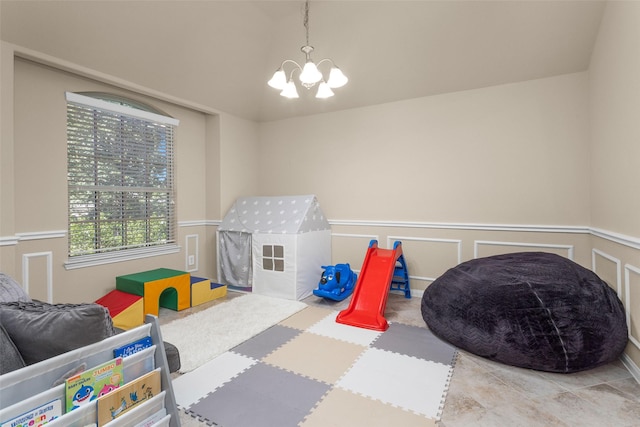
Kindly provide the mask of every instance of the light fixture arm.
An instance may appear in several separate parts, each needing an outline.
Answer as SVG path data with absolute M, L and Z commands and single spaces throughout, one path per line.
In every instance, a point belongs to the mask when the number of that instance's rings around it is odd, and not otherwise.
M 302 72 L 303 68 L 299 63 L 294 60 L 286 59 L 281 64 L 278 70 L 284 70 L 287 63 L 292 63 L 295 67 L 290 74 L 290 79 L 293 75 L 293 70 L 297 69 Z M 336 67 L 334 61 L 329 58 L 326 58 L 319 61 L 316 65 L 319 70 L 321 64 L 325 62 L 329 62 L 332 67 Z M 309 53 L 305 52 L 307 56 L 306 60 L 310 60 Z M 302 46 L 301 50 L 307 47 L 311 47 L 312 50 L 314 48 L 310 46 Z
M 288 59 L 285 59 L 279 68 L 280 70 L 284 70 L 284 68 L 285 64 L 290 63 L 294 64 L 296 68 L 302 70 L 302 66 L 299 65 L 296 61 Z
M 294 72 L 297 71 L 301 72 L 302 70 L 302 66 L 301 68 L 295 61 L 291 61 L 297 66 L 293 68 L 289 74 L 289 76 L 288 81 L 292 81 L 293 79 Z
M 335 67 L 335 64 L 332 59 L 326 58 L 321 60 L 317 63 L 317 67 L 320 68 L 320 65 L 325 62 L 327 62 L 331 63 L 332 67 Z

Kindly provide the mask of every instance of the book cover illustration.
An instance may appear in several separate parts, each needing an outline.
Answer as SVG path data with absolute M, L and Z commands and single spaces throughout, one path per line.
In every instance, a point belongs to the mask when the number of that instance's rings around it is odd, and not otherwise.
M 35 427 L 44 425 L 62 415 L 62 399 L 55 399 L 18 416 L 4 422 L 0 426 L 1 427 L 14 427 L 31 426 Z
M 147 401 L 157 394 L 161 392 L 161 383 L 160 368 L 155 370 L 133 380 L 123 385 L 110 393 L 98 398 L 97 402 L 98 422 L 98 426 L 100 427 L 125 413 L 138 405 Z
M 118 357 L 98 366 L 83 372 L 75 376 L 68 378 L 65 382 L 66 412 L 71 411 L 89 403 L 101 396 L 120 387 L 124 383 L 123 372 L 122 358 Z
M 144 349 L 152 346 L 152 342 L 151 337 L 147 336 L 118 348 L 114 349 L 114 357 L 126 357 L 136 353 Z

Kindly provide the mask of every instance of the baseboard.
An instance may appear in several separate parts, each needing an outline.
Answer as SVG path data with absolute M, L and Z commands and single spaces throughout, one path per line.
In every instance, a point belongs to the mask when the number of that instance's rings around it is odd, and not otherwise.
M 625 353 L 620 357 L 621 361 L 631 374 L 638 383 L 640 383 L 640 369 L 630 357 Z
M 421 289 L 411 289 L 411 294 L 412 298 L 422 298 L 423 295 L 425 290 Z

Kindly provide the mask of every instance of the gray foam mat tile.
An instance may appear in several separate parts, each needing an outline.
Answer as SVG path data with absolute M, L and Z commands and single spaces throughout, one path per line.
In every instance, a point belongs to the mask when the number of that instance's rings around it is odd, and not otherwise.
M 435 362 L 447 365 L 451 365 L 454 357 L 457 351 L 455 347 L 435 336 L 430 330 L 414 326 L 397 323 L 391 323 L 388 330 L 378 337 L 371 347 L 380 349 Z
M 329 385 L 291 373 L 263 363 L 257 363 L 230 382 L 204 398 L 190 408 L 190 412 L 196 413 L 201 417 L 220 426 L 245 427 L 295 427 L 302 421 L 329 389 Z
M 260 360 L 294 338 L 303 331 L 279 325 L 275 325 L 230 350 L 233 352 Z

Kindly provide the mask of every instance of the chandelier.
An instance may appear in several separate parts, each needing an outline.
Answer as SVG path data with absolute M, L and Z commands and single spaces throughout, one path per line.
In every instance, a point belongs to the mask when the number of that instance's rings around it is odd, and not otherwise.
M 299 65 L 295 60 L 285 59 L 268 82 L 268 85 L 276 89 L 281 90 L 280 95 L 289 98 L 298 98 L 299 96 L 293 78 L 295 72 L 299 71 L 299 78 L 301 85 L 308 89 L 310 89 L 318 84 L 318 89 L 316 94 L 316 98 L 327 98 L 334 95 L 332 89 L 344 86 L 348 81 L 348 79 L 330 58 L 323 59 L 316 65 L 311 58 L 311 54 L 314 49 L 309 43 L 309 1 L 306 0 L 304 12 L 304 24 L 306 35 L 306 44 L 300 48 L 305 55 L 305 63 L 303 67 Z M 328 81 L 326 81 L 318 66 L 326 62 L 331 64 Z M 285 65 L 294 65 L 288 75 L 285 71 Z

